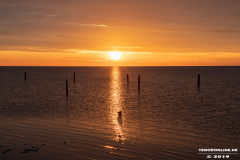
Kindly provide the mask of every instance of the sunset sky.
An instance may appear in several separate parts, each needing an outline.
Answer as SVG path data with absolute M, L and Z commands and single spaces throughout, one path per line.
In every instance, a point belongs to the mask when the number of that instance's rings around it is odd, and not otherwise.
M 43 0 L 39 1 L 33 0 L 0 0 L 0 66 L 110 66 L 114 65 L 125 66 L 217 66 L 240 66 L 240 0 L 120 0 Z M 109 55 L 108 52 L 118 52 L 122 53 L 122 57 L 118 60 L 112 60 Z

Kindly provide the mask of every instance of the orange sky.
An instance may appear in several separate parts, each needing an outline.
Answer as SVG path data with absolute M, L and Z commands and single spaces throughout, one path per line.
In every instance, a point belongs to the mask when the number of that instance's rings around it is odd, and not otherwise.
M 124 66 L 220 66 L 240 66 L 240 9 L 239 11 L 240 2 L 233 0 L 225 1 L 227 0 L 167 0 L 125 0 L 121 1 L 105 0 L 90 0 L 86 1 L 82 0 L 44 0 L 40 1 L 26 0 L 21 1 L 0 1 L 0 66 L 111 66 L 115 65 Z M 118 51 L 123 53 L 121 60 L 112 61 L 107 53 L 112 51 Z

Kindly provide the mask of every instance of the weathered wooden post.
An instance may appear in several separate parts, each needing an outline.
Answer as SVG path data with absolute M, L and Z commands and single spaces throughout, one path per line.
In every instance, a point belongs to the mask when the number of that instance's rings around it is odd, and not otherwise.
M 74 73 L 74 84 L 75 82 L 75 71 Z
M 200 86 L 200 74 L 198 74 L 198 89 Z
M 122 113 L 122 112 L 123 111 L 118 111 L 120 112 L 117 112 L 120 117 Z
M 25 82 L 26 80 L 26 71 L 25 73 Z
M 68 80 L 66 78 L 66 96 L 68 96 Z
M 140 73 L 138 76 L 138 92 L 140 92 Z
M 127 74 L 127 84 L 129 84 L 129 74 Z

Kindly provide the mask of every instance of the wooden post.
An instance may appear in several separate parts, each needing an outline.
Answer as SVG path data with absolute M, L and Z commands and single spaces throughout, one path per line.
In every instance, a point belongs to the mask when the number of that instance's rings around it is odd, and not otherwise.
M 75 82 L 75 71 L 74 73 L 74 84 Z
M 200 86 L 200 74 L 198 74 L 198 89 Z
M 25 73 L 25 82 L 26 80 L 26 71 Z
M 122 112 L 123 111 L 118 111 L 120 112 L 117 112 L 120 117 Z
M 127 84 L 129 84 L 129 74 L 127 74 Z
M 140 73 L 138 76 L 138 90 L 140 93 Z
M 68 96 L 68 80 L 66 78 L 66 96 Z

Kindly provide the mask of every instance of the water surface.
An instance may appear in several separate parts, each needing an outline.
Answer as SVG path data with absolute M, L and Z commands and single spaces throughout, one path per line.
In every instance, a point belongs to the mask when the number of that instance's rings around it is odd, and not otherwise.
M 240 67 L 0 67 L 0 138 L 4 148 L 9 141 L 15 141 L 19 145 L 23 143 L 29 143 L 45 144 L 45 152 L 39 149 L 39 153 L 50 155 L 54 152 L 54 146 L 58 148 L 57 153 L 61 152 L 62 157 L 55 157 L 59 154 L 52 155 L 51 159 L 68 159 L 80 158 L 113 159 L 134 159 L 138 158 L 147 159 L 206 159 L 206 155 L 198 155 L 198 148 L 239 148 L 240 132 Z M 141 89 L 138 93 L 138 74 L 141 74 Z M 199 89 L 197 85 L 197 74 L 201 74 L 201 82 Z M 66 78 L 68 81 L 69 93 L 66 98 Z M 73 72 L 76 72 L 76 83 L 73 82 Z M 131 83 L 127 84 L 126 73 L 130 78 Z M 231 159 L 237 159 L 240 155 L 231 155 Z M 27 81 L 24 80 L 24 72 L 27 72 Z M 122 111 L 122 116 L 118 116 L 118 111 Z

